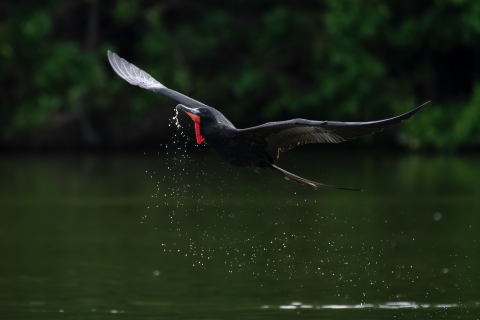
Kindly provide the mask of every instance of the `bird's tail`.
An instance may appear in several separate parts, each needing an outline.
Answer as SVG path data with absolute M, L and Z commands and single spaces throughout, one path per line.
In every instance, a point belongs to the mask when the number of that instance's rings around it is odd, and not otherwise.
M 272 164 L 272 167 L 274 170 L 283 174 L 286 179 L 304 185 L 313 189 L 317 189 L 317 186 L 325 187 L 328 188 L 344 190 L 357 191 L 363 191 L 360 189 L 356 189 L 340 187 L 333 186 L 320 183 L 308 180 L 295 175 L 280 168 Z

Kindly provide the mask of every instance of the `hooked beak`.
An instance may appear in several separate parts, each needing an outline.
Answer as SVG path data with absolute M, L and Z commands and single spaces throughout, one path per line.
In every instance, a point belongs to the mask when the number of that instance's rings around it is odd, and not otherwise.
M 181 104 L 180 104 L 176 106 L 177 110 L 181 110 L 191 117 L 194 122 L 198 122 L 200 118 L 200 114 L 197 108 L 190 108 L 185 106 Z

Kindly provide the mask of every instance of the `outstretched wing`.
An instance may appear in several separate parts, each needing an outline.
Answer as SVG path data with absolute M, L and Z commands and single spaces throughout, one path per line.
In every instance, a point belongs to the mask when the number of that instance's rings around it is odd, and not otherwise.
M 222 123 L 235 128 L 231 122 L 219 111 L 191 98 L 176 91 L 169 89 L 155 79 L 147 73 L 109 50 L 108 51 L 108 58 L 111 65 L 115 72 L 122 78 L 131 84 L 141 87 L 169 97 L 191 108 L 206 108 L 210 109 L 218 122 Z
M 409 118 L 429 102 L 427 102 L 409 112 L 399 116 L 384 120 L 369 122 L 346 122 L 324 121 L 314 121 L 302 119 L 295 119 L 286 121 L 266 123 L 255 127 L 238 130 L 238 134 L 244 137 L 249 135 L 254 139 L 265 139 L 267 145 L 266 150 L 269 156 L 273 159 L 279 158 L 279 151 L 285 151 L 300 145 L 315 143 L 336 143 L 381 131 Z
M 115 72 L 122 78 L 131 84 L 144 88 L 169 97 L 183 104 L 193 108 L 203 107 L 207 107 L 206 105 L 176 91 L 167 88 L 147 73 L 109 50 L 108 51 L 108 58 L 111 65 Z

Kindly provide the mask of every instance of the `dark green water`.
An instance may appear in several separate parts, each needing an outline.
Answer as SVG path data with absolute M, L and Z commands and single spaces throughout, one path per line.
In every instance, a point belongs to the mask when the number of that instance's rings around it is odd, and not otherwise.
M 319 148 L 292 152 L 279 165 L 307 178 L 334 185 L 364 188 L 361 193 L 324 189 L 313 191 L 286 181 L 273 172 L 256 172 L 229 167 L 206 151 L 187 156 L 182 150 L 165 155 L 111 156 L 4 156 L 0 158 L 0 319 L 252 319 L 325 319 L 480 318 L 480 162 L 478 157 L 461 157 L 344 153 L 311 153 Z

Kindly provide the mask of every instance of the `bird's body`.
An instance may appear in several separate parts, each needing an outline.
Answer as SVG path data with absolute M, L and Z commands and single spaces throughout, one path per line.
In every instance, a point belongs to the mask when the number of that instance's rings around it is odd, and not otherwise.
M 187 113 L 194 120 L 196 140 L 198 144 L 205 143 L 209 145 L 220 158 L 235 166 L 267 169 L 271 169 L 280 173 L 287 179 L 315 189 L 319 186 L 338 189 L 361 191 L 357 189 L 353 189 L 331 186 L 308 180 L 297 176 L 275 166 L 275 162 L 278 158 L 280 153 L 301 145 L 313 143 L 336 143 L 380 131 L 409 118 L 425 105 L 422 105 L 411 111 L 393 118 L 370 122 L 351 122 L 317 121 L 298 119 L 266 123 L 255 127 L 243 129 L 237 129 L 222 113 L 215 109 L 175 91 L 168 89 L 144 71 L 129 63 L 114 53 L 108 51 L 108 57 L 112 67 L 118 75 L 131 84 L 165 95 L 181 103 L 176 108 Z

